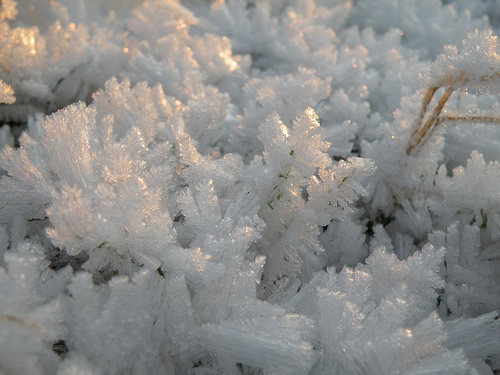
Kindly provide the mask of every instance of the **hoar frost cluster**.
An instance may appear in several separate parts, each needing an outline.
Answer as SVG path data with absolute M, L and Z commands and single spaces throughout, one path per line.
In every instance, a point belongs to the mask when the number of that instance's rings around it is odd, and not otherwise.
M 500 371 L 500 128 L 500 43 L 500 2 L 496 0 L 443 1 L 439 0 L 190 0 L 68 1 L 1 0 L 0 5 L 0 243 L 0 374 L 257 374 L 445 374 L 488 375 Z

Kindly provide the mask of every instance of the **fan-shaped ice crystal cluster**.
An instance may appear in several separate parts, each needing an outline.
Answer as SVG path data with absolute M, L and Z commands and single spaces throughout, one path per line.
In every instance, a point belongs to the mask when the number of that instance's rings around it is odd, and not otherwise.
M 251 0 L 5 1 L 0 1 L 0 330 L 0 374 L 282 374 L 395 375 L 442 374 L 491 375 L 500 370 L 500 166 L 500 56 L 500 3 L 496 0 L 447 1 Z

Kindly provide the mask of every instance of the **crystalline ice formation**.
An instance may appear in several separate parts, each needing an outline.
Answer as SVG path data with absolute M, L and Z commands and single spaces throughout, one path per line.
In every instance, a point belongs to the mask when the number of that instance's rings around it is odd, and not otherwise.
M 5 218 L 14 215 L 28 220 L 42 219 L 47 215 L 53 226 L 46 230 L 54 245 L 62 247 L 72 256 L 83 250 L 90 251 L 89 268 L 96 270 L 110 262 L 116 265 L 116 269 L 128 273 L 135 267 L 146 264 L 151 268 L 181 266 L 175 262 L 192 254 L 176 247 L 175 234 L 169 212 L 169 195 L 176 187 L 177 174 L 175 157 L 170 143 L 165 139 L 169 136 L 174 143 L 176 133 L 182 129 L 182 120 L 176 117 L 175 101 L 164 96 L 160 87 L 151 89 L 141 84 L 131 90 L 127 81 L 110 80 L 105 90 L 94 95 L 95 102 L 88 107 L 81 103 L 69 107 L 43 120 L 41 139 L 33 139 L 27 133 L 21 138 L 21 150 L 5 149 L 3 155 L 3 167 L 10 175 L 1 181 L 10 192 L 2 197 L 2 211 Z M 167 266 L 166 257 L 171 257 L 173 264 Z M 206 258 L 199 257 L 201 267 Z
M 111 66 L 120 67 L 124 61 L 124 52 L 120 45 L 123 41 L 113 34 L 112 30 L 89 25 L 83 23 L 77 24 L 68 19 L 68 9 L 62 4 L 58 4 L 58 15 L 54 5 L 41 4 L 21 5 L 21 12 L 16 11 L 17 3 L 13 1 L 3 1 L 0 16 L 1 33 L 0 52 L 3 67 L 0 71 L 0 79 L 12 87 L 16 94 L 17 100 L 12 109 L 1 111 L 0 119 L 21 122 L 26 121 L 26 115 L 35 111 L 54 110 L 77 100 L 85 99 L 111 76 Z M 38 20 L 40 24 L 33 27 L 17 27 L 17 23 L 23 26 L 30 24 L 34 11 L 45 16 L 55 12 L 54 17 L 47 16 L 48 25 L 42 25 L 42 15 Z M 15 20 L 18 15 L 21 19 Z
M 0 0 L 0 321 L 0 374 L 229 374 L 233 375 L 304 374 L 440 374 L 491 375 L 500 370 L 499 217 L 499 117 L 498 0 L 362 0 L 164 0 L 20 1 Z
M 432 67 L 428 85 L 430 86 L 460 88 L 472 90 L 481 89 L 492 90 L 498 92 L 500 88 L 500 78 L 499 74 L 500 64 L 500 50 L 497 36 L 492 35 L 492 31 L 480 32 L 476 30 L 469 34 L 468 38 L 463 41 L 462 49 L 459 54 L 456 47 L 452 46 L 446 48 L 444 53 L 437 58 Z

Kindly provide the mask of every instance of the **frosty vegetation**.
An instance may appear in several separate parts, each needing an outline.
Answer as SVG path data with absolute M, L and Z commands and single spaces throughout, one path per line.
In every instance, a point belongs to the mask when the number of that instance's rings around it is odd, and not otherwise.
M 352 375 L 440 374 L 491 375 L 500 370 L 500 41 L 500 0 L 184 0 L 106 0 L 72 1 L 0 0 L 0 254 L 0 374 L 103 374 Z

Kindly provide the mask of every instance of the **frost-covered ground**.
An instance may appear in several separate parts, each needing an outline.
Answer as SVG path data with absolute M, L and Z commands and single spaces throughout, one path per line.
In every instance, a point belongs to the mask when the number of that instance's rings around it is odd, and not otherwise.
M 485 375 L 500 371 L 500 49 L 500 0 L 185 0 L 0 1 L 0 15 L 0 173 L 0 374 L 95 374 L 404 374 L 408 375 L 453 374 Z

